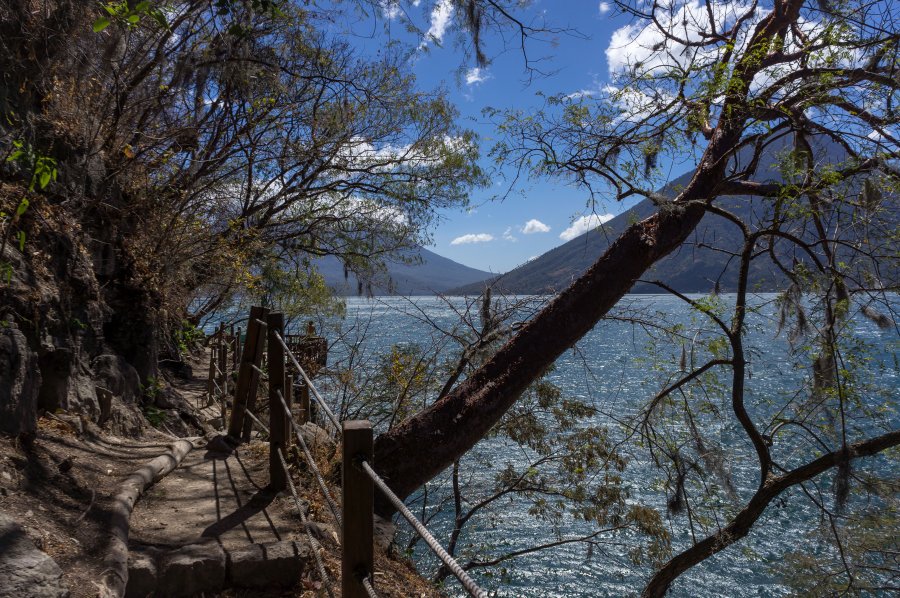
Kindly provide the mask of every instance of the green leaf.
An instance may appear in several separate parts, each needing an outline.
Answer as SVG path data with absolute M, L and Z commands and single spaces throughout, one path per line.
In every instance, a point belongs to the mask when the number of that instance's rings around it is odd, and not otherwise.
M 150 7 L 150 1 L 144 0 L 135 5 L 134 12 L 147 12 Z
M 169 29 L 168 23 L 163 12 L 158 9 L 151 9 L 148 14 L 153 18 L 160 27 L 167 30 Z
M 27 209 L 30 204 L 27 198 L 23 198 L 17 208 L 16 213 L 17 216 L 21 216 Z
M 126 19 L 129 24 L 137 24 L 140 20 L 140 16 L 136 14 L 131 14 Z
M 19 231 L 18 234 L 19 251 L 23 253 L 24 249 L 26 238 L 26 233 L 23 231 Z
M 49 183 L 52 175 L 51 171 L 43 170 L 39 176 L 39 184 L 42 189 L 46 187 Z
M 93 24 L 92 28 L 95 33 L 98 33 L 102 31 L 110 25 L 110 20 L 106 17 L 99 17 Z

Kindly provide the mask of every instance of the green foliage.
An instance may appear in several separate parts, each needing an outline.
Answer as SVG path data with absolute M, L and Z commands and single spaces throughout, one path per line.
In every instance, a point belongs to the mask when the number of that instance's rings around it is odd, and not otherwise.
M 13 150 L 7 158 L 7 162 L 17 162 L 25 169 L 31 172 L 29 191 L 34 191 L 36 184 L 42 191 L 52 181 L 57 181 L 57 161 L 53 158 L 38 152 L 29 144 L 21 139 L 13 140 Z M 23 198 L 22 203 L 17 211 L 17 215 L 21 215 L 28 206 L 27 199 Z
M 165 421 L 165 412 L 151 404 L 144 404 L 141 408 L 145 418 L 154 427 L 160 427 Z
M 313 316 L 330 317 L 342 317 L 344 313 L 344 303 L 342 298 L 335 296 L 325 283 L 324 279 L 304 257 L 296 259 L 289 254 L 278 254 L 268 253 L 259 258 L 254 272 L 246 280 L 246 297 L 250 302 L 284 313 L 287 327 L 293 322 Z
M 193 347 L 204 340 L 205 336 L 204 332 L 199 328 L 193 325 L 188 320 L 182 320 L 180 327 L 175 328 L 172 334 L 174 344 L 181 356 L 189 353 Z
M 106 29 L 112 22 L 117 22 L 128 28 L 136 27 L 144 16 L 149 17 L 162 29 L 169 29 L 165 13 L 148 0 L 143 0 L 130 7 L 128 0 L 123 0 L 119 2 L 108 2 L 101 7 L 108 15 L 100 17 L 93 22 L 92 29 L 94 33 L 98 33 Z
M 153 376 L 148 376 L 145 384 L 141 384 L 140 387 L 141 392 L 145 400 L 145 404 L 149 405 L 148 409 L 154 409 L 152 405 L 156 398 L 160 395 L 164 388 L 164 384 L 162 380 Z

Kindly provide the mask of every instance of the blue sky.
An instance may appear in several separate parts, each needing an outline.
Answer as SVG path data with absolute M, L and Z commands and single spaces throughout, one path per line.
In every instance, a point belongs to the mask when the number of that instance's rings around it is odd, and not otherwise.
M 484 107 L 530 109 L 543 105 L 538 93 L 555 94 L 597 89 L 609 80 L 606 52 L 613 32 L 628 23 L 627 17 L 617 14 L 611 3 L 588 0 L 537 0 L 524 13 L 530 18 L 545 15 L 548 25 L 576 30 L 577 34 L 556 34 L 552 43 L 535 42 L 529 46 L 529 58 L 545 58 L 537 66 L 550 75 L 528 79 L 524 59 L 514 39 L 505 52 L 497 37 L 488 37 L 485 46 L 493 62 L 479 71 L 463 61 L 463 54 L 454 42 L 454 34 L 449 27 L 441 32 L 441 15 L 433 11 L 433 2 L 403 2 L 407 15 L 424 30 L 443 35 L 441 45 L 430 39 L 414 60 L 413 69 L 421 85 L 428 88 L 444 85 L 460 112 L 462 125 L 477 131 L 482 138 L 482 153 L 486 155 L 496 136 L 493 126 L 481 115 Z M 466 265 L 495 272 L 504 272 L 564 242 L 588 225 L 597 223 L 598 215 L 617 214 L 634 204 L 621 205 L 611 199 L 599 202 L 593 215 L 586 191 L 557 180 L 521 180 L 511 194 L 501 201 L 491 199 L 509 189 L 509 181 L 498 178 L 493 188 L 477 190 L 472 194 L 470 211 L 444 211 L 436 228 L 432 230 L 433 242 L 429 249 Z M 400 19 L 388 20 L 386 35 L 407 41 L 409 37 Z

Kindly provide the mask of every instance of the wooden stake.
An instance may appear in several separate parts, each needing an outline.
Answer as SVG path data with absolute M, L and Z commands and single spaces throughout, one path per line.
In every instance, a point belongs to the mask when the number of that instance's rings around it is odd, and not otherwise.
M 285 357 L 283 348 L 275 334 L 283 334 L 284 323 L 283 314 L 279 313 L 272 313 L 267 316 L 268 332 L 268 357 L 270 432 L 270 489 L 276 491 L 284 490 L 287 485 L 286 475 L 277 451 L 282 450 L 286 457 L 290 431 L 289 417 L 282 406 L 281 397 L 284 397 L 285 402 L 290 410 L 289 395 L 285 390 L 285 372 L 284 361 Z
M 217 358 L 215 343 L 210 343 L 209 346 L 210 354 L 209 358 L 208 379 L 207 389 L 208 399 L 208 405 L 212 405 L 215 399 L 215 387 L 214 383 L 215 379 L 215 365 Z
M 297 383 L 298 415 L 298 421 L 301 425 L 310 421 L 310 392 L 306 382 L 301 380 Z
M 227 356 L 228 346 L 225 337 L 225 326 L 223 322 L 220 326 L 221 337 L 220 335 L 218 360 L 219 376 L 219 386 L 223 395 L 228 394 L 227 365 Z M 225 399 L 224 395 L 223 400 Z
M 258 373 L 252 366 L 260 367 L 262 360 L 262 354 L 264 346 L 264 327 L 259 325 L 258 321 L 266 317 L 268 310 L 261 307 L 251 307 L 248 328 L 239 368 L 232 413 L 228 428 L 228 435 L 236 439 L 240 438 L 244 423 L 244 411 L 247 407 L 250 397 L 255 398 L 258 386 Z
M 366 577 L 374 584 L 373 527 L 374 483 L 359 465 L 361 459 L 371 463 L 373 452 L 373 434 L 371 422 L 364 420 L 352 420 L 343 422 L 343 460 L 342 464 L 343 476 L 343 535 L 341 544 L 343 549 L 342 570 L 342 598 L 364 598 L 368 596 L 361 582 L 362 577 Z

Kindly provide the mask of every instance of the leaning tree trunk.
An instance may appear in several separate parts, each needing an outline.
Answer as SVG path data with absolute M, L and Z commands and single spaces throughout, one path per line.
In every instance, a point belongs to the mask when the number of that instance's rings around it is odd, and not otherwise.
M 757 24 L 744 52 L 733 68 L 720 118 L 693 178 L 675 201 L 665 203 L 657 214 L 631 226 L 613 243 L 599 260 L 534 318 L 491 359 L 455 390 L 429 407 L 377 438 L 374 456 L 375 466 L 396 494 L 404 499 L 469 450 L 490 430 L 530 384 L 568 348 L 588 332 L 631 288 L 636 280 L 650 267 L 682 244 L 696 227 L 704 215 L 706 201 L 715 198 L 725 179 L 726 168 L 734 151 L 738 148 L 750 110 L 747 102 L 751 82 L 764 63 L 757 58 L 768 53 L 771 39 L 797 18 L 804 0 L 789 0 L 784 10 L 771 13 Z M 392 514 L 393 508 L 379 494 L 375 507 L 381 515 Z
M 682 244 L 696 227 L 705 213 L 703 201 L 685 201 L 684 193 L 679 201 L 668 204 L 656 214 L 629 227 L 593 266 L 557 297 L 483 366 L 451 393 L 376 439 L 374 460 L 378 470 L 396 494 L 404 498 L 435 476 L 477 443 L 515 402 L 529 385 L 567 349 L 588 332 L 631 288 L 637 279 L 650 267 Z M 394 509 L 379 496 L 375 507 L 381 515 L 390 515 Z

